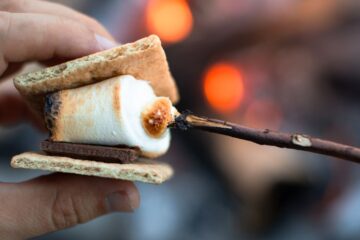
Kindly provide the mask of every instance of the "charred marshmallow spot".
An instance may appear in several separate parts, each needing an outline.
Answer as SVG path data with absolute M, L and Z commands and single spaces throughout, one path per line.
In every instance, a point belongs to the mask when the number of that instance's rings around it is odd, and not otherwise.
M 155 101 L 146 107 L 141 116 L 142 120 L 142 124 L 147 134 L 152 137 L 157 138 L 161 137 L 166 130 L 169 122 L 173 121 L 173 117 L 171 111 L 172 106 L 171 102 L 168 98 L 164 97 L 158 97 Z

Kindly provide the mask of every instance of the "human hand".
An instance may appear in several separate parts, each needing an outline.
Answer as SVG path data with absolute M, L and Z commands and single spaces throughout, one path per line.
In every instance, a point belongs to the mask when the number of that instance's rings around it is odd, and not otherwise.
M 132 211 L 139 206 L 139 194 L 134 184 L 130 182 L 109 179 L 61 174 L 52 174 L 21 183 L 0 183 L 0 236 L 4 239 L 21 239 L 39 235 L 69 227 L 88 221 L 98 216 L 115 211 Z M 0 77 L 4 78 L 10 74 L 20 69 L 22 64 L 29 61 L 50 62 L 56 62 L 60 60 L 75 58 L 109 48 L 115 45 L 111 36 L 100 24 L 93 19 L 59 4 L 36 0 L 1 0 L 0 5 Z M 0 125 L 11 124 L 23 119 L 31 118 L 30 112 L 10 81 L 0 83 Z

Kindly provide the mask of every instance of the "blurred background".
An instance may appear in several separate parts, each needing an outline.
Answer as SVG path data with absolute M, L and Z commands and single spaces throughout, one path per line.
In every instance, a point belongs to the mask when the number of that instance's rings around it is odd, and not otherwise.
M 179 87 L 181 100 L 177 107 L 181 110 L 189 109 L 198 114 L 215 117 L 253 127 L 293 132 L 302 132 L 356 146 L 360 145 L 360 2 L 356 0 L 124 0 L 87 1 L 83 0 L 65 1 L 60 2 L 92 16 L 106 26 L 119 42 L 126 43 L 152 33 L 158 34 L 163 42 L 172 73 Z M 176 174 L 171 181 L 159 186 L 138 183 L 142 198 L 141 207 L 133 214 L 112 214 L 73 228 L 50 234 L 36 239 L 155 239 L 341 239 L 360 239 L 360 165 L 319 155 L 262 146 L 226 137 L 197 132 L 173 132 L 173 140 L 170 152 L 161 159 L 175 166 Z M 11 169 L 9 165 L 10 158 L 15 154 L 29 150 L 37 150 L 40 141 L 47 137 L 26 124 L 9 128 L 0 128 L 0 181 L 22 181 L 45 173 L 36 171 Z

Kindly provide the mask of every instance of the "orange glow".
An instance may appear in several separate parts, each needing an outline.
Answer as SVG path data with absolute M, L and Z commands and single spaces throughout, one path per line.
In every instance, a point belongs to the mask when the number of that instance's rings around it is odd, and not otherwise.
M 210 105 L 216 110 L 223 113 L 229 112 L 233 111 L 239 107 L 244 97 L 244 89 L 243 78 L 241 72 L 234 66 L 230 64 L 226 63 L 219 63 L 212 66 L 206 71 L 204 79 L 204 90 L 205 96 Z
M 260 128 L 266 128 L 274 130 L 278 130 L 281 125 L 283 117 L 281 110 L 277 104 L 270 99 L 264 99 L 260 100 L 256 100 L 249 105 L 245 113 L 244 118 L 244 124 L 251 127 Z
M 151 33 L 157 34 L 163 41 L 172 43 L 177 42 L 184 39 L 190 32 L 192 28 L 193 23 L 193 19 L 192 14 L 190 8 L 188 4 L 185 0 L 149 0 L 146 11 L 146 20 L 148 32 Z

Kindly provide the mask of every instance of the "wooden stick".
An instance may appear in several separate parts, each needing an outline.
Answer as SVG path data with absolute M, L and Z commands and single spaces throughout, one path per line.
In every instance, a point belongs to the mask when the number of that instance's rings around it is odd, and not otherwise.
M 173 122 L 168 126 L 182 130 L 192 129 L 197 129 L 229 136 L 250 141 L 262 145 L 269 145 L 284 148 L 294 149 L 317 153 L 331 156 L 355 162 L 360 164 L 360 148 L 355 147 L 317 138 L 302 134 L 297 134 L 285 133 L 269 130 L 268 129 L 262 130 L 247 127 L 219 120 L 196 116 L 187 111 L 177 116 L 174 122 Z

